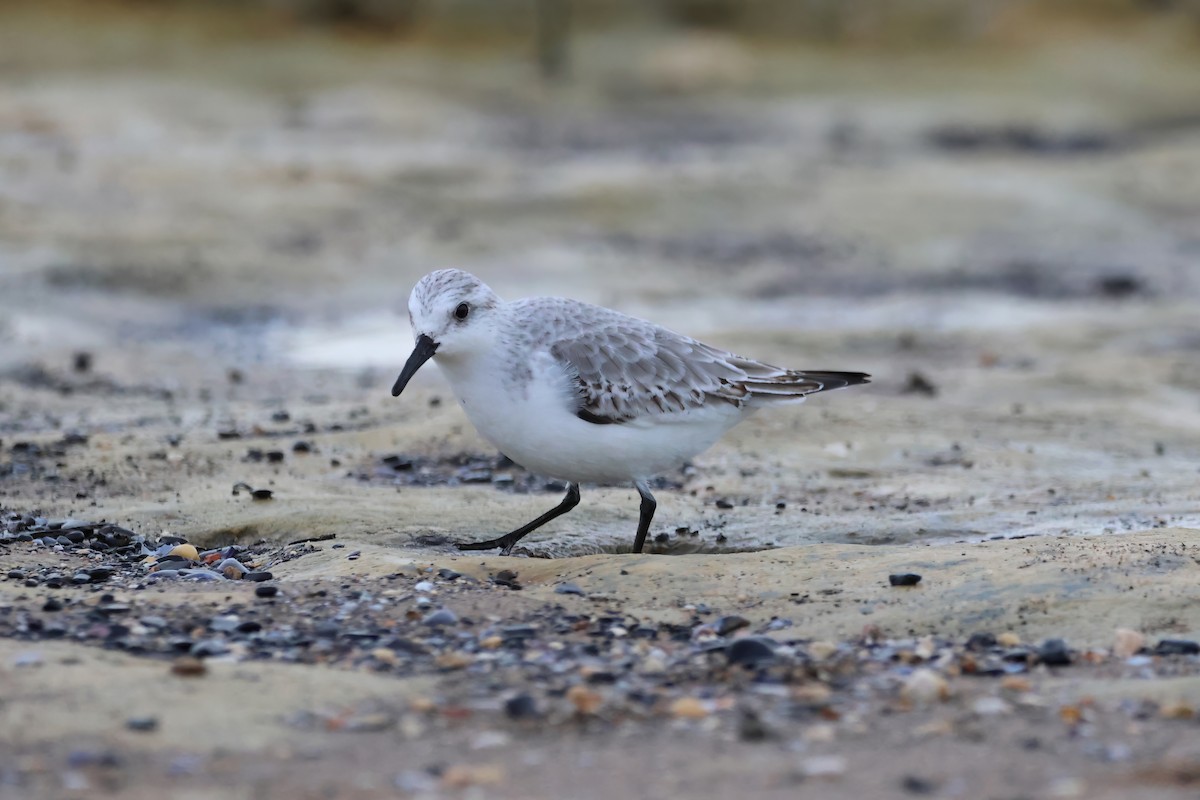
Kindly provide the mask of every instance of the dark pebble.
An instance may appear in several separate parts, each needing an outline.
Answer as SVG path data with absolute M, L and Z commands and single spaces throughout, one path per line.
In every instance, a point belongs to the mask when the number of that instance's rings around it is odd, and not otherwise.
M 750 636 L 738 639 L 731 643 L 726 649 L 726 656 L 729 664 L 755 668 L 772 660 L 774 656 L 774 641 L 765 637 Z
M 574 583 L 566 582 L 557 585 L 554 591 L 558 594 L 584 595 L 584 591 Z
M 444 580 L 451 581 L 458 579 L 461 575 L 460 573 L 448 568 L 440 568 L 437 573 L 438 577 Z
M 243 580 L 255 582 L 263 582 L 273 580 L 273 574 L 268 571 L 252 571 L 244 574 L 242 578 Z
M 750 624 L 749 620 L 735 615 L 724 616 L 715 621 L 716 631 L 719 636 L 726 636 L 736 631 L 749 626 Z
M 734 504 L 726 499 L 719 499 L 715 501 L 715 505 L 718 509 L 722 509 L 726 510 L 734 508 Z
M 313 447 L 306 441 L 301 440 L 294 443 L 292 449 L 294 453 L 310 453 Z
M 78 585 L 86 584 L 91 582 L 91 578 L 87 573 L 81 572 L 73 575 L 71 582 Z
M 929 780 L 913 775 L 905 775 L 901 781 L 901 788 L 906 792 L 913 794 L 933 794 L 938 788 L 937 784 Z
M 274 598 L 278 593 L 278 587 L 271 585 L 263 585 L 255 588 L 255 596 L 262 598 Z
M 888 577 L 889 583 L 893 586 L 915 586 L 921 581 L 922 576 L 912 573 L 901 573 L 899 574 L 890 574 Z
M 1047 639 L 1038 649 L 1038 657 L 1042 663 L 1053 666 L 1063 666 L 1072 664 L 1071 654 L 1064 639 Z
M 41 609 L 46 612 L 56 612 L 63 609 L 63 603 L 57 599 L 52 597 L 47 599 Z
M 7 574 L 7 578 L 14 580 L 24 580 L 26 576 L 22 570 L 18 569 L 12 569 Z
M 269 463 L 278 463 L 284 461 L 285 455 L 282 451 L 276 450 L 272 450 L 265 454 Z
M 1154 654 L 1162 656 L 1169 655 L 1195 655 L 1200 654 L 1200 643 L 1188 640 L 1177 640 L 1165 639 L 1159 641 L 1154 650 Z
M 271 489 L 257 489 L 250 493 L 253 500 L 259 501 L 263 501 L 272 499 L 273 493 Z
M 130 730 L 141 732 L 152 732 L 158 729 L 158 719 L 154 717 L 149 716 L 145 717 L 133 717 L 126 720 L 126 727 Z
M 966 649 L 970 651 L 984 651 L 996 646 L 997 642 L 996 637 L 989 632 L 978 632 L 971 635 L 966 644 Z
M 114 573 L 114 568 L 101 566 L 86 570 L 91 582 L 98 583 L 103 582 L 111 578 Z
M 528 719 L 538 717 L 538 711 L 536 703 L 533 697 L 529 694 L 523 692 L 511 698 L 505 702 L 505 712 L 508 717 L 512 719 Z

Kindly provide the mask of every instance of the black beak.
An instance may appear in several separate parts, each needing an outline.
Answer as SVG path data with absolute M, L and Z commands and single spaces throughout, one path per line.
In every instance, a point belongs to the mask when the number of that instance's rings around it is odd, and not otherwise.
M 420 334 L 417 339 L 415 348 L 406 363 L 392 389 L 392 397 L 399 396 L 413 376 L 425 362 L 429 360 L 436 352 L 439 344 L 426 334 Z

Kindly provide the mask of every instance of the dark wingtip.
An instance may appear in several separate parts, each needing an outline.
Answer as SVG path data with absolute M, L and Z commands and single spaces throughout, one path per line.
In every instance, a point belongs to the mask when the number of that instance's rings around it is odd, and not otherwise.
M 806 370 L 802 373 L 807 377 L 823 384 L 819 391 L 829 391 L 855 385 L 869 384 L 871 376 L 867 373 L 812 370 Z

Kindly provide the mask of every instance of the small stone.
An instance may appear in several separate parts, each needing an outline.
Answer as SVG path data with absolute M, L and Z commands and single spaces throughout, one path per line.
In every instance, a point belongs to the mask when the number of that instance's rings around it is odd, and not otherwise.
M 575 708 L 579 714 L 588 715 L 594 715 L 603 704 L 603 696 L 597 692 L 582 685 L 577 684 L 570 687 L 566 693 L 566 698 Z
M 528 719 L 538 717 L 538 711 L 536 703 L 534 699 L 530 694 L 522 692 L 507 700 L 504 707 L 506 715 L 512 719 Z
M 196 547 L 188 543 L 175 545 L 166 555 L 170 556 L 180 557 L 193 562 L 199 560 L 199 554 Z
M 831 642 L 819 640 L 810 643 L 807 647 L 808 656 L 817 661 L 823 661 L 834 655 L 838 649 L 837 645 Z
M 193 644 L 189 651 L 189 655 L 202 658 L 224 655 L 230 651 L 228 644 L 223 639 L 211 638 L 201 640 Z
M 239 561 L 233 558 L 225 558 L 218 563 L 214 568 L 228 579 L 235 580 L 241 579 L 250 570 Z
M 1042 663 L 1051 666 L 1064 666 L 1072 664 L 1072 657 L 1068 647 L 1063 639 L 1054 638 L 1046 640 L 1038 649 L 1038 656 Z
M 152 716 L 146 716 L 144 717 L 132 717 L 126 720 L 125 727 L 132 731 L 145 732 L 152 732 L 157 730 L 159 722 L 157 718 Z
M 844 757 L 835 755 L 826 755 L 824 756 L 816 756 L 805 759 L 801 764 L 801 772 L 804 777 L 809 778 L 836 779 L 843 776 L 847 768 L 847 762 Z
M 486 649 L 497 649 L 502 645 L 504 640 L 501 636 L 493 634 L 484 638 L 480 642 L 480 646 Z
M 209 622 L 209 627 L 214 631 L 225 633 L 231 633 L 237 630 L 240 623 L 240 618 L 236 615 L 231 614 L 212 618 Z
M 1165 639 L 1159 641 L 1154 650 L 1154 654 L 1159 656 L 1180 655 L 1195 655 L 1200 654 L 1200 643 L 1188 640 L 1177 640 Z
M 696 698 L 690 697 L 681 697 L 672 702 L 668 708 L 668 713 L 672 716 L 679 718 L 692 719 L 701 719 L 707 717 L 711 712 L 707 704 Z
M 1159 707 L 1159 712 L 1160 716 L 1167 719 L 1192 719 L 1196 714 L 1196 710 L 1191 704 L 1185 701 L 1180 700 L 1165 703 Z
M 41 609 L 46 612 L 56 612 L 62 610 L 64 606 L 62 602 L 56 598 L 52 597 L 46 600 Z
M 997 637 L 989 632 L 978 632 L 971 635 L 966 644 L 966 649 L 970 651 L 985 651 L 997 645 Z
M 423 619 L 424 623 L 431 626 L 452 625 L 457 623 L 458 619 L 457 615 L 445 608 L 441 608 L 426 615 Z
M 435 659 L 435 663 L 438 668 L 445 670 L 453 670 L 462 669 L 470 665 L 473 661 L 472 655 L 459 651 L 453 651 L 440 654 Z
M 901 697 L 910 702 L 917 705 L 928 705 L 935 702 L 948 700 L 950 693 L 950 687 L 948 681 L 934 670 L 927 668 L 921 668 L 913 672 L 905 681 L 901 688 Z
M 1021 644 L 1021 640 L 1019 636 L 1012 632 L 1006 632 L 1000 634 L 996 637 L 996 641 L 999 646 L 1007 648 L 1011 648 L 1019 646 Z
M 432 582 L 426 581 L 419 582 L 413 587 L 416 592 L 423 593 L 429 593 L 434 591 L 436 587 Z
M 438 577 L 447 581 L 453 581 L 461 577 L 461 573 L 460 573 L 448 568 L 440 568 L 437 573 Z
M 255 587 L 255 595 L 260 598 L 274 598 L 278 593 L 278 587 L 271 585 L 262 585 Z
M 1113 654 L 1116 658 L 1124 660 L 1136 655 L 1145 645 L 1145 636 L 1138 631 L 1126 628 L 1117 628 L 1114 635 Z
M 938 784 L 928 779 L 923 778 L 919 776 L 909 774 L 904 776 L 901 781 L 901 787 L 906 793 L 922 795 L 932 794 L 938 790 Z
M 899 573 L 888 575 L 889 583 L 893 586 L 916 586 L 921 580 L 923 576 L 913 573 Z
M 743 666 L 749 668 L 755 668 L 772 660 L 775 655 L 775 641 L 766 637 L 751 636 L 738 639 L 731 643 L 726 650 L 726 657 L 730 664 Z
M 574 583 L 564 582 L 556 586 L 554 590 L 556 594 L 585 595 L 584 591 Z
M 172 664 L 171 671 L 175 675 L 183 677 L 198 677 L 203 675 L 207 672 L 207 668 L 203 661 L 198 658 L 190 656 L 185 656 L 176 659 Z
M 726 636 L 750 625 L 749 620 L 736 615 L 729 615 L 718 618 L 715 623 L 717 636 Z
M 242 577 L 242 579 L 247 581 L 258 582 L 270 581 L 274 578 L 273 573 L 266 571 L 252 571 L 245 573 Z

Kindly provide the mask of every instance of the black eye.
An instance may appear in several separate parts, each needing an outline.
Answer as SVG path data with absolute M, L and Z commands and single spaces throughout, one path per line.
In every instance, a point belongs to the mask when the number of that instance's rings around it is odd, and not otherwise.
M 470 309 L 468 304 L 464 302 L 459 304 L 455 310 L 454 314 L 456 318 L 461 321 L 466 319 L 469 313 Z

